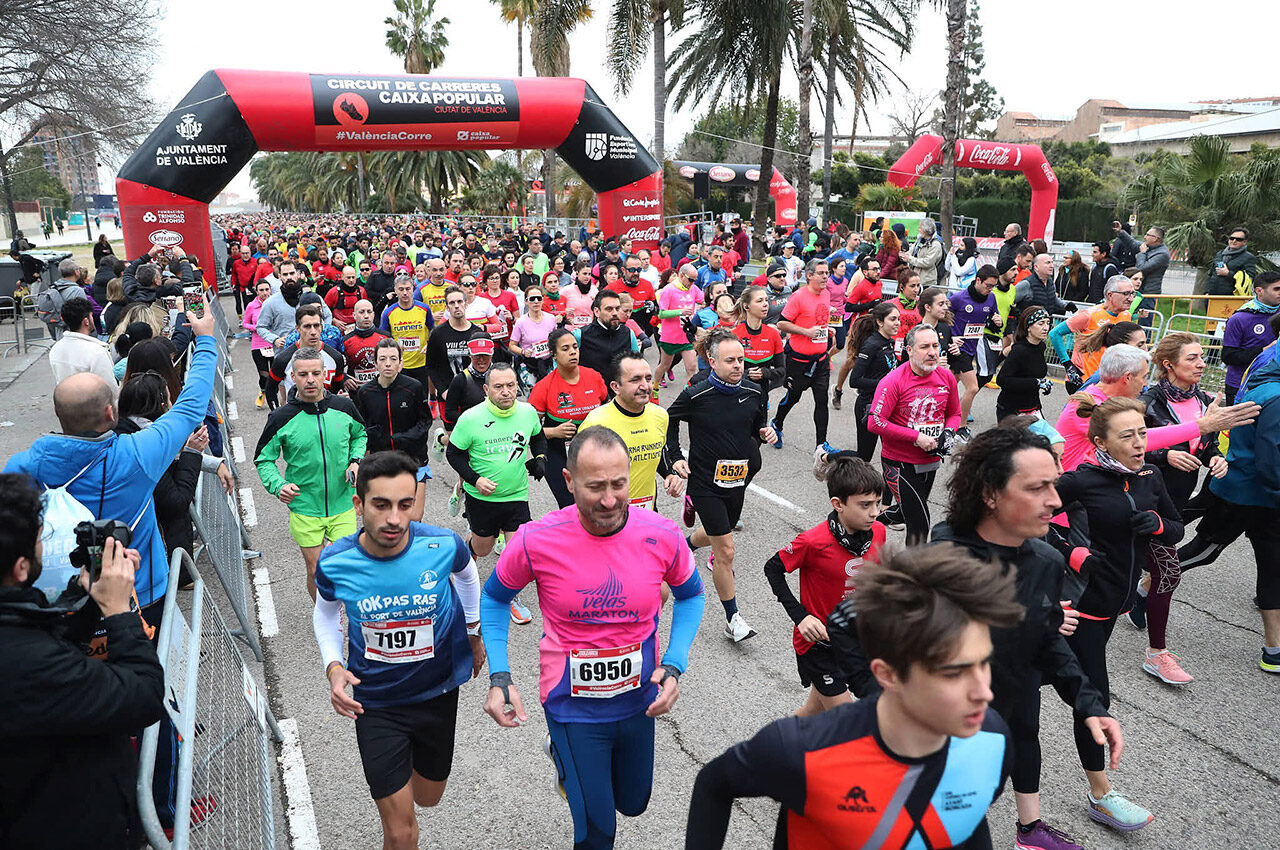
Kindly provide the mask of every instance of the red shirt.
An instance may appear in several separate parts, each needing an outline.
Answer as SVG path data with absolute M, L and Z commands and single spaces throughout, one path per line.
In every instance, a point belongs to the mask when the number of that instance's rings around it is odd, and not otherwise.
M 854 591 L 857 572 L 865 561 L 875 561 L 886 538 L 886 527 L 877 521 L 872 524 L 868 548 L 860 556 L 844 548 L 832 534 L 826 520 L 818 525 L 802 533 L 778 553 L 787 573 L 800 569 L 800 601 L 807 611 L 825 623 L 832 611 L 845 597 Z M 793 643 L 797 654 L 805 654 L 814 644 L 802 638 L 797 626 L 793 631 Z
M 324 300 L 331 311 L 335 320 L 345 324 L 354 324 L 353 311 L 357 302 L 368 298 L 365 288 L 358 285 L 355 292 L 345 292 L 341 286 L 335 286 L 325 293 Z
M 567 300 L 562 294 L 553 299 L 549 294 L 544 291 L 543 311 L 557 317 L 564 315 L 567 310 Z
M 519 304 L 514 294 L 508 290 L 501 290 L 495 295 L 490 295 L 487 291 L 479 293 L 478 297 L 482 297 L 488 300 L 497 308 L 505 308 L 507 312 L 507 318 L 502 324 L 501 330 L 491 332 L 491 337 L 496 340 L 504 340 L 508 339 L 515 322 L 520 314 Z
M 795 291 L 790 295 L 780 317 L 803 328 L 828 328 L 830 312 L 829 296 L 824 290 L 815 295 L 806 284 Z M 807 356 L 819 356 L 825 353 L 829 346 L 829 333 L 815 340 L 802 333 L 789 335 L 788 344 L 795 353 Z
M 670 268 L 670 262 L 669 255 L 663 255 L 660 253 L 656 252 L 651 254 L 650 262 L 651 266 L 659 272 L 665 271 Z
M 595 369 L 579 366 L 579 382 L 571 385 L 561 377 L 558 369 L 554 369 L 535 384 L 529 395 L 529 403 L 541 414 L 558 423 L 566 421 L 581 422 L 593 410 L 606 401 L 608 392 L 602 377 Z
M 774 326 L 763 323 L 759 332 L 753 332 L 745 322 L 740 322 L 733 329 L 735 335 L 744 347 L 746 361 L 750 364 L 757 365 L 771 361 L 776 355 L 783 352 L 784 346 L 781 335 Z
M 642 278 L 637 285 L 631 286 L 620 279 L 609 285 L 607 289 L 614 292 L 630 294 L 634 303 L 634 309 L 639 310 L 647 304 L 655 302 L 656 297 L 654 289 L 650 282 Z
M 388 337 L 375 329 L 365 338 L 353 331 L 344 336 L 342 342 L 342 350 L 347 360 L 347 374 L 359 383 L 363 384 L 377 377 L 376 354 L 376 347 L 379 342 Z
M 874 283 L 864 277 L 854 287 L 847 297 L 847 302 L 857 304 L 873 301 L 882 301 L 883 285 L 882 280 L 877 279 Z

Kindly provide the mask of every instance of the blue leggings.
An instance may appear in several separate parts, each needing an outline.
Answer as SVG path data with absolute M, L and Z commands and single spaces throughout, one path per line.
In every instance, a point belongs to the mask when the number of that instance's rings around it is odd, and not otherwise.
M 561 723 L 546 717 L 552 743 L 552 755 L 563 783 L 566 796 L 573 817 L 575 850 L 610 850 L 614 845 L 617 812 L 630 817 L 638 816 L 646 810 L 652 790 L 654 755 L 654 719 L 641 713 L 619 721 L 603 723 Z

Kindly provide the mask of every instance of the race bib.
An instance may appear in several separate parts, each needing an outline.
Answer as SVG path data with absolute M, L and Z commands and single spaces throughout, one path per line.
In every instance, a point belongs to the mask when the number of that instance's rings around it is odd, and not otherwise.
M 835 328 L 842 326 L 843 322 L 843 314 L 839 311 L 834 311 L 829 314 L 829 326 Z
M 574 313 L 571 318 L 571 322 L 574 328 L 581 328 L 590 324 L 592 317 L 581 313 Z
M 748 473 L 748 460 L 717 460 L 712 482 L 718 486 L 728 488 L 745 487 Z
M 364 655 L 367 660 L 396 664 L 422 661 L 434 657 L 434 645 L 433 622 L 428 618 L 423 619 L 361 623 L 361 630 L 365 645 Z
M 544 358 L 548 357 L 550 353 L 548 340 L 544 340 L 536 343 L 532 346 L 533 357 Z
M 896 358 L 900 359 L 902 353 L 904 342 L 904 338 L 898 338 L 894 340 L 894 353 Z
M 502 327 L 497 330 L 490 331 L 490 337 L 495 340 L 503 340 L 507 338 L 508 333 L 504 324 Z
M 1003 341 L 1000 339 L 993 339 L 987 338 L 986 343 L 991 351 L 996 352 L 1003 352 Z
M 916 430 L 925 435 L 938 440 L 942 435 L 944 428 L 944 423 L 940 422 L 931 422 L 929 423 L 922 423 L 914 426 Z
M 362 369 L 355 371 L 355 380 L 359 383 L 366 383 L 376 378 L 378 373 L 376 369 Z
M 642 668 L 641 645 L 637 643 L 622 647 L 598 649 L 574 649 L 569 652 L 570 696 L 587 698 L 608 699 L 639 688 Z
M 631 498 L 629 504 L 634 507 L 644 508 L 650 510 L 656 510 L 655 503 L 656 500 L 654 496 Z
M 964 331 L 962 337 L 966 339 L 979 339 L 983 334 L 984 328 L 984 324 L 978 323 L 970 323 L 965 325 Z
M 415 351 L 421 348 L 421 337 L 408 337 L 398 340 L 403 351 Z

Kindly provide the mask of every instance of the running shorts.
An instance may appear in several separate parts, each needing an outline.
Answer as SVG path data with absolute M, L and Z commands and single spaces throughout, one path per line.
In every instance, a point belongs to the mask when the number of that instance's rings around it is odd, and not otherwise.
M 690 494 L 690 499 L 706 533 L 711 536 L 723 536 L 731 533 L 741 516 L 746 488 L 740 488 L 730 495 Z
M 500 532 L 514 532 L 523 524 L 530 522 L 531 518 L 529 503 L 525 501 L 488 501 L 476 498 L 467 493 L 466 498 L 466 506 L 468 523 L 471 533 L 477 537 L 490 538 L 497 537 Z
M 658 346 L 661 352 L 667 354 L 674 356 L 680 355 L 683 351 L 692 351 L 694 346 L 690 343 L 668 343 L 659 341 Z
M 422 702 L 376 708 L 368 706 L 355 720 L 357 741 L 365 776 L 372 798 L 376 800 L 390 796 L 405 787 L 414 771 L 429 781 L 442 782 L 450 775 L 455 739 L 458 693 L 456 688 L 433 699 Z
M 963 374 L 974 371 L 973 357 L 964 351 L 955 354 L 947 353 L 948 368 L 956 375 Z
M 816 642 L 805 653 L 796 655 L 797 666 L 802 686 L 807 687 L 812 686 L 824 697 L 834 697 L 852 689 L 851 680 L 841 671 L 837 654 L 833 647 Z
M 354 507 L 339 514 L 321 517 L 313 517 L 291 512 L 289 516 L 289 533 L 300 547 L 307 548 L 321 546 L 325 540 L 336 541 L 357 531 L 357 517 Z

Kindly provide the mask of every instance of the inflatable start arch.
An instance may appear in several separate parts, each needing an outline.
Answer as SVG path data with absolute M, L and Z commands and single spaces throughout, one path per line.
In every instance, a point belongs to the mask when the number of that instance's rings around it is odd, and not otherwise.
M 958 167 L 990 170 L 1021 171 L 1028 181 L 1032 189 L 1029 225 L 1026 232 L 1026 239 L 1044 239 L 1048 244 L 1052 242 L 1059 186 L 1056 176 L 1039 146 L 1028 144 L 1011 144 L 974 140 L 956 140 L 955 162 Z M 904 188 L 913 185 L 930 166 L 941 162 L 943 137 L 927 133 L 920 137 L 891 167 L 887 182 Z
M 711 182 L 723 185 L 742 186 L 755 185 L 759 179 L 760 165 L 700 162 L 694 161 L 672 161 L 682 177 L 691 180 L 699 173 L 707 173 Z M 770 180 L 770 195 L 775 203 L 774 224 L 794 225 L 796 221 L 796 190 L 775 166 Z
M 139 256 L 153 245 L 181 246 L 210 265 L 213 255 L 207 206 L 258 151 L 362 150 L 554 149 L 598 195 L 600 228 L 609 236 L 630 236 L 637 245 L 655 247 L 663 235 L 662 167 L 581 78 L 470 79 L 417 75 L 343 75 L 227 70 L 207 72 L 125 163 L 118 175 L 117 191 L 128 256 Z

